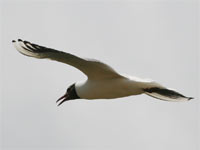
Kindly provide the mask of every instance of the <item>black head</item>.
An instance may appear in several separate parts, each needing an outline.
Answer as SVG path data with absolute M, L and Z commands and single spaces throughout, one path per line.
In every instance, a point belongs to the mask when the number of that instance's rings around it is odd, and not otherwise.
M 63 102 L 71 100 L 80 99 L 80 98 L 77 94 L 75 87 L 75 84 L 71 84 L 73 85 L 69 86 L 65 94 L 56 101 L 56 102 L 60 102 L 58 105 L 58 106 L 62 104 Z

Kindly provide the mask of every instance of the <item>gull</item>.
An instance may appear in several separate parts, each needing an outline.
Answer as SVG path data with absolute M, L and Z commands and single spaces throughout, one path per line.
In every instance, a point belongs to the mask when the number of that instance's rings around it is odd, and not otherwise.
M 194 98 L 190 97 L 187 97 L 179 93 L 172 89 L 167 88 L 156 82 L 152 80 L 142 79 L 136 77 L 124 75 L 117 72 L 110 66 L 100 61 L 93 59 L 87 59 L 76 56 L 72 54 L 38 45 L 30 42 L 19 39 L 17 41 L 13 40 L 14 47 L 22 54 L 31 57 L 42 59 L 48 59 L 64 63 L 72 66 L 78 69 L 86 75 L 87 79 L 84 81 L 80 81 L 76 82 L 68 87 L 66 93 L 55 102 L 58 102 L 58 106 L 65 102 L 70 100 L 83 99 L 93 100 L 96 99 L 112 99 L 129 96 L 143 94 L 143 93 L 155 98 L 162 100 L 169 101 L 177 101 L 175 102 L 184 101 L 188 101 Z

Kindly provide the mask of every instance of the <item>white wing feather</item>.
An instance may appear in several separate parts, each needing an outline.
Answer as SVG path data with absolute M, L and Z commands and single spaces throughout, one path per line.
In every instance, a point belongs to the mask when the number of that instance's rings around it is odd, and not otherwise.
M 53 60 L 68 64 L 78 69 L 84 73 L 90 79 L 94 79 L 92 80 L 98 79 L 113 78 L 122 77 L 116 71 L 109 66 L 108 65 L 96 60 L 88 59 L 84 59 L 77 56 L 73 55 L 72 54 L 56 50 L 42 46 L 31 43 L 27 41 L 23 41 L 20 39 L 17 41 L 13 41 L 14 46 L 18 51 L 24 55 L 31 57 L 40 58 L 40 59 L 44 58 Z

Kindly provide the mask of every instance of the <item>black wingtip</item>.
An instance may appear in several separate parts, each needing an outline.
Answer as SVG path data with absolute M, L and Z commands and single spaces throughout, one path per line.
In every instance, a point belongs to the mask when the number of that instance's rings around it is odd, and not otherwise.
M 20 42 L 22 42 L 22 40 L 20 39 L 17 40 Z
M 12 39 L 12 43 L 15 43 L 17 41 L 13 40 Z
M 26 43 L 30 44 L 32 44 L 28 41 L 24 41 L 25 44 L 28 44 Z
M 189 100 L 195 99 L 192 97 L 188 97 L 188 101 Z

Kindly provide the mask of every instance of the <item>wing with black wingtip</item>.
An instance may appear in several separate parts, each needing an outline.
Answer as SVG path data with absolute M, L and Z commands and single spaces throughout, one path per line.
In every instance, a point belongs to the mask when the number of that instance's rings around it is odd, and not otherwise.
M 72 66 L 78 69 L 84 73 L 90 79 L 96 79 L 115 78 L 122 77 L 117 72 L 108 65 L 99 61 L 90 59 L 86 59 L 76 56 L 72 54 L 60 51 L 42 46 L 26 41 L 20 39 L 16 41 L 12 41 L 15 47 L 18 51 L 24 55 L 31 57 L 33 57 L 43 59 L 49 59 L 64 63 Z

